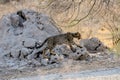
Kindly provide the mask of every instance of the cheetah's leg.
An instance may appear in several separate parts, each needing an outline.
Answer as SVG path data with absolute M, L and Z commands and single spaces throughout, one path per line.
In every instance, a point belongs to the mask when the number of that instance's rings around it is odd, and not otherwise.
M 81 48 L 83 47 L 79 45 L 74 42 L 72 42 L 72 44 L 77 46 L 77 47 Z
M 76 51 L 71 44 L 69 45 L 71 50 L 74 52 Z
M 50 53 L 54 55 L 57 54 L 51 50 L 53 49 L 50 49 Z
M 49 49 L 45 48 L 43 51 L 43 58 L 47 58 L 46 53 L 46 51 Z

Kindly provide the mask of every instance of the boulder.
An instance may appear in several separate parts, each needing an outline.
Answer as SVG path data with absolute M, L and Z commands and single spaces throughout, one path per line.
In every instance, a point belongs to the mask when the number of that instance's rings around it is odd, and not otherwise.
M 89 39 L 83 39 L 80 41 L 80 45 L 86 48 L 89 52 L 93 53 L 105 51 L 107 48 L 98 38 L 94 37 L 93 37 Z
M 21 46 L 22 44 L 22 47 L 20 47 L 20 51 L 21 50 L 24 48 L 35 47 L 37 41 L 38 42 L 43 42 L 47 37 L 52 36 L 58 34 L 62 33 L 61 32 L 59 28 L 58 28 L 54 25 L 53 24 L 51 20 L 53 20 L 50 17 L 42 13 L 34 12 L 36 11 L 28 10 L 24 9 L 24 10 L 17 11 L 17 12 L 6 15 L 1 18 L 0 23 L 0 34 L 1 32 L 0 37 L 1 37 L 0 40 L 1 41 L 0 44 L 1 48 L 5 48 L 8 52 L 12 50 L 13 47 L 14 49 L 14 46 Z M 22 21 L 23 27 L 19 26 L 19 22 L 21 22 L 19 18 L 20 17 L 22 17 L 17 14 L 17 13 L 21 11 L 24 14 L 24 18 L 25 16 L 26 20 Z M 44 28 L 46 29 L 41 29 Z M 49 26 L 46 26 L 47 25 Z M 4 46 L 1 46 L 2 45 Z
M 35 47 L 44 41 L 47 37 L 55 35 L 62 33 L 61 29 L 60 29 L 54 25 L 52 19 L 48 16 L 45 14 L 33 11 L 34 10 L 28 10 L 24 9 L 24 10 L 17 11 L 4 16 L 0 19 L 0 51 L 0 57 L 5 57 L 3 56 L 9 55 L 6 57 L 10 57 L 6 60 L 8 60 L 12 58 L 17 58 L 18 60 L 29 59 L 36 59 L 36 56 L 40 55 L 38 54 L 32 54 L 33 51 Z M 42 59 L 42 58 L 43 57 L 39 58 Z M 33 61 L 33 62 L 37 63 L 34 61 Z M 43 64 L 46 65 L 46 64 L 47 63 Z M 39 51 L 38 52 L 39 54 Z M 44 60 L 43 61 L 44 63 Z
M 90 56 L 89 57 L 89 53 L 85 47 L 80 47 L 82 48 L 78 47 L 74 48 L 77 50 L 75 52 L 70 54 L 69 57 L 70 58 L 76 60 L 88 60 Z

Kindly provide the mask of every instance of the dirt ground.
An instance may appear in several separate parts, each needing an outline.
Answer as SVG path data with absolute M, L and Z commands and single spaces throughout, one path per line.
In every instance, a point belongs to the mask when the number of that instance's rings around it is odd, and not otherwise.
M 60 73 L 56 74 L 53 74 L 43 75 L 29 76 L 21 78 L 10 79 L 13 80 L 48 80 L 49 77 L 49 80 L 119 80 L 120 76 L 120 68 L 110 68 L 108 69 L 104 69 L 90 70 L 78 72 L 67 73 L 59 74 Z
M 65 60 L 59 65 L 50 65 L 46 67 L 47 66 L 36 66 L 38 67 L 30 66 L 32 67 L 25 66 L 21 67 L 17 66 L 14 66 L 18 68 L 16 68 L 0 66 L 0 80 L 8 80 L 20 78 L 27 77 L 31 76 L 30 77 L 39 75 L 44 76 L 50 74 L 63 74 L 79 72 L 90 70 L 104 69 L 115 68 L 120 68 L 120 56 L 116 55 L 117 54 L 112 54 L 112 56 L 111 53 L 107 55 L 109 56 L 100 56 L 102 57 L 101 59 L 99 55 L 99 59 L 95 59 L 98 57 L 93 58 L 91 61 L 87 61 L 83 60 L 84 61 L 69 59 L 70 60 Z M 0 14 L 0 18 L 5 17 L 2 15 L 5 15 L 9 13 L 12 13 L 16 11 L 24 8 L 26 9 L 30 9 L 34 10 L 39 11 L 39 9 L 36 9 L 36 4 L 39 4 L 36 2 L 35 1 L 34 5 L 29 3 L 26 3 L 22 5 L 14 3 L 11 4 L 13 5 L 8 4 L 4 5 L 0 5 L 0 9 L 1 13 Z M 110 32 L 105 28 L 102 32 L 100 28 L 99 31 L 92 29 L 96 32 L 91 33 L 92 35 L 90 37 L 96 36 L 97 37 L 102 41 L 108 46 L 111 47 L 112 44 Z M 93 27 L 98 26 L 100 27 L 105 25 L 104 21 L 100 23 L 103 25 L 95 24 L 95 23 L 93 24 L 90 20 L 90 24 L 83 25 L 84 23 L 80 25 L 77 27 L 73 27 L 68 29 L 69 28 L 63 28 L 64 32 L 68 32 L 69 31 L 71 32 L 78 31 L 82 32 L 83 38 L 87 38 L 85 37 L 89 36 L 89 29 L 92 31 L 91 27 L 90 28 L 86 27 L 83 29 L 82 30 L 78 27 L 80 26 L 84 26 L 83 27 L 87 25 L 87 26 L 93 26 Z M 35 25 L 31 25 L 31 23 L 30 23 L 32 30 L 33 30 L 32 26 L 37 26 Z M 34 19 L 33 17 L 31 18 L 34 23 Z M 46 37 L 49 33 L 45 36 L 46 39 Z M 36 35 L 37 37 L 38 39 L 38 35 Z M 92 54 L 90 55 L 94 55 L 96 54 Z M 110 79 L 113 80 L 113 78 Z M 49 26 L 51 25 L 46 25 Z M 50 31 L 53 32 L 55 31 Z M 42 35 L 41 32 L 40 34 Z M 109 38 L 111 39 L 106 39 Z M 84 79 L 87 80 L 89 79 Z M 6 17 L 5 19 L 7 19 Z M 42 25 L 41 23 L 40 25 Z M 42 29 L 41 27 L 40 29 Z M 88 30 L 87 32 L 87 28 Z M 40 32 L 39 30 L 38 32 Z M 47 31 L 45 32 L 47 33 Z M 71 80 L 70 78 L 69 80 Z M 103 80 L 102 78 L 101 80 Z M 29 36 L 29 33 L 28 34 Z
M 32 68 L 34 67 L 29 68 L 31 67 L 27 68 L 27 67 L 22 69 L 16 70 L 18 69 L 12 69 L 2 68 L 1 66 L 0 71 L 0 80 L 8 80 L 16 78 L 26 77 L 28 76 L 43 75 L 52 74 L 56 74 L 60 73 L 58 74 L 68 73 L 79 72 L 89 70 L 104 69 L 108 68 L 106 69 L 120 67 L 120 61 L 119 57 L 115 57 L 117 58 L 113 60 L 112 61 L 108 59 L 101 60 L 97 61 L 85 62 L 87 61 L 76 61 L 70 60 L 66 62 L 64 62 L 62 66 L 57 67 L 57 66 L 52 68 L 46 67 L 40 67 Z

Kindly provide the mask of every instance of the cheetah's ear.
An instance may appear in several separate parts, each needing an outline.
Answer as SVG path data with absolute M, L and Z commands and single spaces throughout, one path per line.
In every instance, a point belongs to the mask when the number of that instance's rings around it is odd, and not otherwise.
M 77 32 L 76 31 L 75 35 L 79 35 L 81 33 Z
M 81 33 L 77 32 L 75 33 L 79 34 Z
M 77 39 L 82 39 L 81 36 L 82 35 L 78 32 L 75 33 L 75 35 L 79 38 Z

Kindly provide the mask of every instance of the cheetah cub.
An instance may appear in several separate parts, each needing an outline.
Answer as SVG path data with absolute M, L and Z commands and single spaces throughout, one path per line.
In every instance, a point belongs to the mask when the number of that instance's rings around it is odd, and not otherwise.
M 78 45 L 73 41 L 74 38 L 81 39 L 81 34 L 78 32 L 74 33 L 68 32 L 66 33 L 57 35 L 49 37 L 39 46 L 35 48 L 40 48 L 44 45 L 47 44 L 47 45 L 43 51 L 43 54 L 45 54 L 45 51 L 49 49 L 51 54 L 53 48 L 57 45 L 65 44 L 69 45 L 70 49 L 74 52 L 75 52 L 75 48 L 74 50 L 72 45 L 77 45 L 75 46 L 82 47 Z

